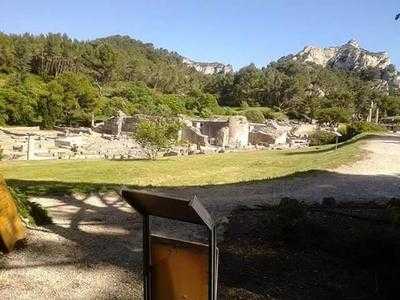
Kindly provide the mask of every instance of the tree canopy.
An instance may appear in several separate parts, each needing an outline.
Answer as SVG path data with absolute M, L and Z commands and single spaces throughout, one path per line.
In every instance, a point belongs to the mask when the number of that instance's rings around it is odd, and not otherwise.
M 253 108 L 263 107 L 264 118 L 285 114 L 293 117 L 307 119 L 321 117 L 324 112 L 339 112 L 343 116 L 358 120 L 365 119 L 372 100 L 384 115 L 400 114 L 400 97 L 398 91 L 386 88 L 378 78 L 377 70 L 368 69 L 350 73 L 322 67 L 311 63 L 302 63 L 294 61 L 277 61 L 261 69 L 252 64 L 241 69 L 236 73 L 205 75 L 183 63 L 180 55 L 136 40 L 126 36 L 114 36 L 88 41 L 74 40 L 64 34 L 50 34 L 34 36 L 30 34 L 16 35 L 0 34 L 0 124 L 19 125 L 39 125 L 45 128 L 50 128 L 56 125 L 89 125 L 91 118 L 102 119 L 113 115 L 120 110 L 128 114 L 168 115 L 189 114 L 205 117 L 218 114 L 232 114 L 238 112 L 225 107 L 247 107 L 247 114 L 254 120 L 262 120 L 261 114 L 254 112 Z

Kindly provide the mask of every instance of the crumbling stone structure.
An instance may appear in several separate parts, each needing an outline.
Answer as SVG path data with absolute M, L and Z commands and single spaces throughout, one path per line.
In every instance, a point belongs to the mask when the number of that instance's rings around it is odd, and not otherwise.
M 248 139 L 249 135 L 249 124 L 246 118 L 241 116 L 234 116 L 229 118 L 207 119 L 193 119 L 185 120 L 182 132 L 182 140 L 186 142 L 203 146 L 209 145 L 214 146 L 234 148 L 242 148 L 247 146 L 249 141 Z
M 93 130 L 97 132 L 119 136 L 123 132 L 130 133 L 134 131 L 141 119 L 141 115 L 129 116 L 119 115 L 106 120 L 104 122 L 94 126 Z

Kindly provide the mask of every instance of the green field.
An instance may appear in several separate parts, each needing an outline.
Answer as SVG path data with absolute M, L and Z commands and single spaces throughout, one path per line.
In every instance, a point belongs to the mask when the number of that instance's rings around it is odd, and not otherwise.
M 291 151 L 268 150 L 264 151 L 243 152 L 209 155 L 202 155 L 160 159 L 156 161 L 137 160 L 127 161 L 109 161 L 103 160 L 87 161 L 34 161 L 0 162 L 0 171 L 8 180 L 54 182 L 83 183 L 142 186 L 189 186 L 212 185 L 251 181 L 286 176 L 294 173 L 317 169 L 328 169 L 352 162 L 360 158 L 362 154 L 359 146 L 363 142 L 359 141 L 344 146 L 336 150 L 331 146 L 327 146 L 305 150 Z

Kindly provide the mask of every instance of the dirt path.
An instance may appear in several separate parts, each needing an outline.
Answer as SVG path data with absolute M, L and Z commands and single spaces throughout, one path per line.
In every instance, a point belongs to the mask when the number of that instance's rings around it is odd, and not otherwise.
M 0 299 L 37 299 L 42 298 L 91 299 L 126 298 L 141 299 L 141 218 L 114 193 L 82 195 L 77 194 L 66 197 L 38 198 L 32 200 L 47 208 L 54 221 L 54 225 L 30 229 L 26 247 L 7 256 L 0 266 Z M 380 201 L 400 196 L 400 138 L 387 137 L 382 139 L 370 140 L 363 145 L 369 151 L 365 159 L 350 166 L 343 166 L 336 170 L 312 172 L 301 176 L 250 183 L 231 184 L 218 186 L 157 189 L 153 190 L 191 199 L 195 194 L 201 200 L 218 220 L 225 219 L 237 205 L 251 206 L 267 203 L 274 203 L 286 196 L 310 202 L 320 201 L 325 197 L 333 197 L 338 201 Z M 156 232 L 172 234 L 181 234 L 165 223 L 156 219 L 153 223 Z M 201 232 L 190 229 L 189 234 L 201 240 L 202 236 Z
M 391 175 L 396 176 L 400 175 L 400 136 L 390 136 L 392 137 L 369 140 L 363 148 L 369 152 L 366 159 L 357 162 L 350 166 L 343 166 L 335 171 L 345 174 L 372 175 Z

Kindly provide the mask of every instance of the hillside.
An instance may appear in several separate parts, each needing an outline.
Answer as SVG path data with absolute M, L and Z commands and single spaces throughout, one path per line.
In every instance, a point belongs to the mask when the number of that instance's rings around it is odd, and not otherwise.
M 38 125 L 44 128 L 51 128 L 56 125 L 89 126 L 92 118 L 103 119 L 122 111 L 129 115 L 138 113 L 170 116 L 180 114 L 196 115 L 204 117 L 226 114 L 244 114 L 253 122 L 261 122 L 266 118 L 288 117 L 300 119 L 320 118 L 333 115 L 342 122 L 366 119 L 372 100 L 383 116 L 400 114 L 400 99 L 398 90 L 393 83 L 395 69 L 386 55 L 366 51 L 353 42 L 341 47 L 324 49 L 308 48 L 298 55 L 287 57 L 262 68 L 257 68 L 253 63 L 233 73 L 231 66 L 218 63 L 199 63 L 186 58 L 175 52 L 156 48 L 151 44 L 145 43 L 126 36 L 112 36 L 89 41 L 78 41 L 63 34 L 50 34 L 44 35 L 14 35 L 0 34 L 0 125 Z

